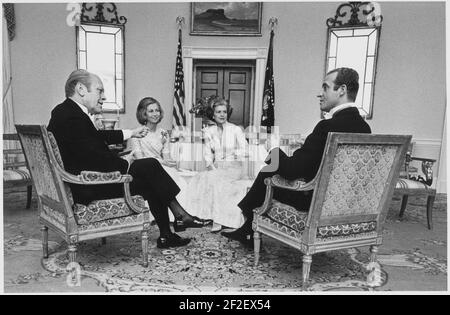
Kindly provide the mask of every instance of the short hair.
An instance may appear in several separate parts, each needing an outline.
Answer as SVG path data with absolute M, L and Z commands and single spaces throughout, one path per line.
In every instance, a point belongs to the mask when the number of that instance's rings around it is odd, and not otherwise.
M 151 97 L 144 97 L 139 103 L 137 108 L 136 115 L 137 119 L 140 124 L 144 125 L 147 123 L 147 119 L 146 115 L 147 107 L 152 104 L 157 104 L 158 108 L 160 112 L 160 118 L 157 123 L 158 123 L 162 120 L 164 116 L 164 112 L 159 102 L 155 99 Z
M 86 70 L 82 69 L 78 69 L 78 70 L 73 71 L 69 76 L 66 82 L 65 87 L 65 93 L 66 97 L 69 97 L 74 95 L 75 91 L 75 87 L 77 84 L 79 82 L 86 86 L 90 92 L 92 83 L 94 78 L 101 79 L 96 75 L 91 73 Z
M 333 90 L 337 90 L 341 85 L 346 85 L 347 89 L 347 93 L 349 100 L 355 102 L 356 98 L 359 88 L 359 77 L 358 73 L 354 69 L 343 67 L 337 68 L 328 72 L 327 75 L 337 72 L 337 75 L 334 81 L 335 86 Z
M 227 119 L 229 119 L 233 110 L 231 106 L 229 104 L 227 100 L 218 96 L 213 96 L 210 101 L 210 105 L 209 107 L 210 109 L 209 114 L 207 111 L 207 115 L 208 113 L 210 117 L 207 117 L 212 120 L 213 120 L 213 118 L 214 112 L 216 107 L 221 106 L 226 106 L 227 114 Z

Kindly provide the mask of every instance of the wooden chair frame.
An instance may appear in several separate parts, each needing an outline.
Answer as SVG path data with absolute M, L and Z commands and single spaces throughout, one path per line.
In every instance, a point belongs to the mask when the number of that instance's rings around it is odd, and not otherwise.
M 431 186 L 433 182 L 433 173 L 432 169 L 433 165 L 436 161 L 435 159 L 431 159 L 412 156 L 412 148 L 408 150 L 405 159 L 405 176 L 400 176 L 408 180 L 418 181 L 418 185 L 423 187 L 415 187 L 411 188 L 403 187 L 400 182 L 400 188 L 395 188 L 394 194 L 402 198 L 399 216 L 402 219 L 407 206 L 409 196 L 424 197 L 427 199 L 426 203 L 427 225 L 428 229 L 433 230 L 432 210 L 436 195 L 436 189 L 432 188 Z M 410 163 L 414 161 L 421 162 L 421 170 L 424 176 L 425 176 L 424 181 L 419 181 L 413 178 L 411 173 L 411 169 L 417 169 L 414 167 L 410 167 Z M 418 174 L 418 170 L 414 172 Z
M 411 136 L 384 135 L 344 133 L 329 133 L 319 170 L 315 178 L 307 183 L 298 180 L 294 181 L 288 181 L 277 175 L 264 179 L 267 186 L 265 200 L 261 207 L 254 209 L 254 218 L 253 222 L 255 266 L 258 264 L 260 256 L 261 233 L 297 249 L 303 253 L 303 286 L 307 286 L 313 254 L 326 251 L 365 246 L 370 246 L 371 256 L 370 261 L 375 263 L 378 248 L 382 243 L 383 224 L 385 220 L 396 182 L 399 175 L 401 165 L 406 153 Z M 322 210 L 328 185 L 332 179 L 331 174 L 338 146 L 342 144 L 396 146 L 395 157 L 375 213 L 337 216 L 333 217 L 322 217 Z M 262 220 L 264 214 L 270 209 L 273 202 L 273 191 L 274 187 L 295 191 L 307 191 L 314 190 L 312 200 L 304 229 L 299 238 L 293 237 L 273 228 Z M 343 224 L 354 224 L 370 221 L 376 221 L 376 230 L 372 235 L 368 236 L 337 240 L 333 239 L 329 241 L 322 240 L 318 243 L 317 232 L 319 227 Z
M 55 140 L 53 147 L 51 142 L 54 138 L 44 125 L 15 125 L 30 169 L 31 175 L 38 197 L 39 220 L 42 226 L 43 256 L 48 258 L 48 227 L 60 236 L 68 243 L 69 261 L 75 262 L 78 242 L 98 238 L 104 243 L 104 237 L 138 231 L 142 234 L 143 265 L 148 267 L 148 234 L 150 227 L 150 217 L 148 207 L 135 204 L 131 198 L 129 183 L 133 180 L 131 175 L 123 175 L 118 172 L 107 173 L 84 171 L 78 176 L 64 171 Z M 131 222 L 105 227 L 94 226 L 88 229 L 82 229 L 76 220 L 73 209 L 74 205 L 69 183 L 74 184 L 87 185 L 110 184 L 124 184 L 124 200 L 127 206 L 136 214 Z M 32 156 L 35 152 L 27 139 L 35 139 L 42 143 L 45 148 L 40 148 L 45 154 L 45 165 L 37 165 L 33 161 Z M 37 177 L 42 176 L 39 172 L 39 167 L 50 168 L 51 178 L 38 179 Z M 44 191 L 37 180 L 44 180 L 50 189 Z
M 26 209 L 29 209 L 31 205 L 32 195 L 32 181 L 30 176 L 30 178 L 15 180 L 3 180 L 3 187 L 6 188 L 18 187 L 27 186 L 27 194 Z M 26 161 L 20 162 L 4 162 L 3 167 L 4 170 L 13 170 L 17 169 L 21 167 L 27 167 Z M 23 155 L 23 151 L 20 147 L 16 149 L 3 149 L 4 158 L 12 155 L 16 156 L 19 155 Z M 21 143 L 17 134 L 3 134 L 3 140 L 10 141 L 17 141 L 17 143 Z

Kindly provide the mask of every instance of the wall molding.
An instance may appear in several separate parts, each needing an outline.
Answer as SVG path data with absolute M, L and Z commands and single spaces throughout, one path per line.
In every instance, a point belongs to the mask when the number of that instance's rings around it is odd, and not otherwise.
M 438 146 L 440 147 L 442 143 L 442 140 L 440 139 L 434 139 L 418 138 L 414 138 L 413 137 L 412 142 L 414 142 L 418 145 L 425 145 L 434 146 Z
M 262 99 L 264 86 L 265 69 L 268 49 L 257 47 L 198 47 L 184 46 L 183 51 L 184 77 L 185 91 L 185 107 L 187 112 L 191 109 L 194 103 L 194 85 L 195 81 L 194 74 L 194 59 L 201 59 L 236 60 L 255 60 L 255 69 L 254 86 L 253 103 L 250 104 L 252 111 L 250 119 L 250 124 L 259 126 L 260 122 L 257 118 L 261 116 Z M 191 127 L 191 131 L 196 129 L 193 125 L 192 115 L 187 114 L 187 125 Z

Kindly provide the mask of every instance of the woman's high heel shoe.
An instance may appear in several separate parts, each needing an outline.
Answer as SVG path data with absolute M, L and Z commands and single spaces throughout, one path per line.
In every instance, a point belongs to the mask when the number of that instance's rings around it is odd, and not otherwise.
M 173 227 L 176 232 L 178 232 L 185 231 L 187 227 L 188 228 L 198 228 L 206 226 L 212 223 L 212 220 L 206 219 L 208 220 L 201 219 L 195 216 L 193 216 L 191 221 L 187 222 L 183 222 L 183 220 L 177 218 L 173 223 Z

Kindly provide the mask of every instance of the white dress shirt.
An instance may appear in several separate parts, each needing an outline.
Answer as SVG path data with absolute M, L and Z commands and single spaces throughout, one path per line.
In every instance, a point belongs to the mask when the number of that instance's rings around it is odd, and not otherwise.
M 348 102 L 350 103 L 345 103 L 337 106 L 331 109 L 328 113 L 324 113 L 324 118 L 326 119 L 330 119 L 338 112 L 344 109 L 346 109 L 352 107 L 356 107 L 356 104 L 353 102 Z

